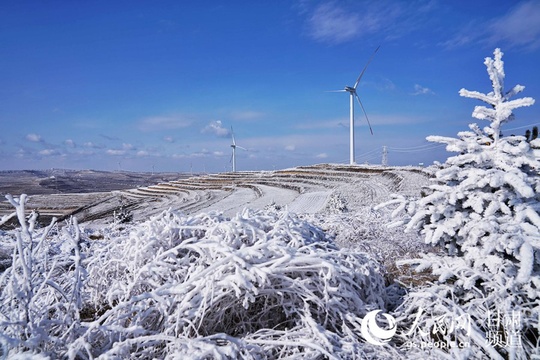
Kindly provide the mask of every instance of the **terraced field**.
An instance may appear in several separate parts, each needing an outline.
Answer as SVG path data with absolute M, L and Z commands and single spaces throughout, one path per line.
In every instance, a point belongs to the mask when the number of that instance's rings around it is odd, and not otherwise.
M 258 209 L 272 207 L 281 208 L 286 207 L 291 211 L 298 213 L 321 213 L 337 201 L 350 210 L 379 203 L 387 199 L 390 193 L 418 194 L 421 187 L 427 184 L 428 178 L 421 168 L 405 167 L 376 167 L 321 164 L 276 171 L 223 173 L 198 176 L 159 183 L 154 185 L 114 191 L 88 193 L 37 195 L 31 196 L 27 208 L 38 210 L 43 217 L 43 221 L 52 216 L 63 217 L 76 216 L 80 222 L 91 222 L 109 220 L 121 213 L 130 215 L 131 219 L 135 221 L 143 220 L 168 208 L 180 211 L 187 215 L 211 211 L 220 211 L 229 217 L 246 207 Z M 0 215 L 11 212 L 9 205 L 3 202 L 0 206 Z

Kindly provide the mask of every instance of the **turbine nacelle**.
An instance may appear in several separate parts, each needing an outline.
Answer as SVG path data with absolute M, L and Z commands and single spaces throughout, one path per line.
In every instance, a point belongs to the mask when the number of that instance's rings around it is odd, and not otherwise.
M 356 89 L 354 87 L 346 86 L 345 85 L 344 91 L 351 93 L 356 93 Z

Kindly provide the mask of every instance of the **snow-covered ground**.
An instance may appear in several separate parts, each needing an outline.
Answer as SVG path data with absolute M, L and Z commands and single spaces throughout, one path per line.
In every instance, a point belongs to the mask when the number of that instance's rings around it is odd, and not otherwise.
M 29 358 L 34 351 L 54 357 L 62 353 L 69 358 L 124 358 L 134 356 L 140 358 L 169 356 L 185 359 L 220 358 L 265 358 L 275 353 L 275 358 L 317 357 L 321 354 L 330 359 L 347 358 L 351 355 L 367 358 L 393 358 L 401 356 L 396 350 L 386 349 L 384 353 L 361 339 L 359 319 L 370 309 L 392 310 L 399 301 L 400 295 L 387 286 L 393 279 L 390 271 L 397 258 L 413 255 L 422 247 L 419 239 L 385 227 L 388 216 L 371 208 L 389 198 L 390 193 L 415 194 L 430 181 L 420 168 L 369 167 L 324 164 L 269 172 L 246 172 L 206 175 L 170 181 L 150 186 L 101 193 L 36 195 L 30 197 L 25 210 L 37 209 L 42 215 L 61 214 L 67 219 L 50 229 L 40 228 L 34 236 L 45 239 L 35 246 L 32 231 L 25 232 L 14 242 L 14 231 L 0 232 L 0 282 L 5 288 L 4 295 L 16 299 L 6 314 L 24 319 L 5 327 L 6 333 L 0 335 L 0 356 L 20 352 Z M 36 328 L 39 337 L 18 345 L 25 327 Z M 29 246 L 25 257 L 17 258 L 16 246 Z M 24 277 L 12 272 L 18 265 L 26 269 Z M 15 198 L 10 205 L 22 209 Z M 31 218 L 28 225 L 31 230 L 35 218 Z M 141 323 L 141 329 L 128 324 Z M 25 315 L 26 308 L 31 308 L 31 315 Z
M 361 208 L 378 204 L 387 200 L 390 193 L 398 193 L 406 195 L 419 194 L 421 188 L 429 183 L 427 175 L 419 168 L 407 168 L 352 166 L 326 164 L 321 165 L 266 172 L 245 172 L 214 174 L 196 177 L 128 190 L 115 192 L 114 197 L 119 200 L 99 203 L 77 213 L 81 222 L 95 213 L 110 214 L 119 203 L 123 203 L 125 208 L 132 212 L 135 220 L 144 219 L 165 209 L 170 208 L 188 215 L 212 211 L 222 212 L 227 216 L 232 216 L 245 208 L 260 209 L 271 207 L 287 208 L 294 213 L 319 213 L 324 211 L 330 198 L 338 195 L 345 203 L 348 210 L 353 212 Z
M 323 164 L 314 166 L 294 168 L 275 171 L 224 173 L 196 176 L 163 182 L 154 185 L 134 187 L 130 189 L 100 192 L 45 194 L 34 194 L 29 196 L 27 210 L 39 210 L 42 223 L 47 223 L 52 216 L 59 218 L 77 217 L 80 223 L 90 222 L 95 223 L 110 222 L 117 212 L 129 212 L 136 222 L 170 208 L 188 215 L 212 211 L 219 211 L 230 217 L 244 209 L 287 208 L 292 212 L 314 214 L 324 212 L 329 200 L 337 198 L 344 202 L 348 210 L 353 212 L 366 206 L 372 206 L 387 200 L 390 193 L 409 195 L 419 194 L 421 188 L 427 184 L 427 175 L 419 168 L 407 167 L 353 166 L 331 164 Z M 8 202 L 0 202 L 0 216 L 10 213 L 12 209 Z

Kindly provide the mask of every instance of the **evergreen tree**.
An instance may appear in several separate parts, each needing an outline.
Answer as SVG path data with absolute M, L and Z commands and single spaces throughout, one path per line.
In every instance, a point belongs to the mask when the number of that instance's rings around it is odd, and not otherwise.
M 540 164 L 534 156 L 533 149 L 539 140 L 528 142 L 525 136 L 502 136 L 502 125 L 514 119 L 512 111 L 517 108 L 534 104 L 533 98 L 509 99 L 525 89 L 521 84 L 504 93 L 504 70 L 501 50 L 495 49 L 494 58 L 485 58 L 485 64 L 494 90 L 488 94 L 462 89 L 459 95 L 484 101 L 490 106 L 476 106 L 472 114 L 476 119 L 488 121 L 488 125 L 482 129 L 476 124 L 470 124 L 470 131 L 458 132 L 458 138 L 428 136 L 429 141 L 447 144 L 447 150 L 459 154 L 449 158 L 435 173 L 434 183 L 430 186 L 426 195 L 419 199 L 397 198 L 383 205 L 399 204 L 394 214 L 404 209 L 406 216 L 402 221 L 408 230 L 419 230 L 427 243 L 446 249 L 446 256 L 429 255 L 405 263 L 418 265 L 418 270 L 429 268 L 439 277 L 438 282 L 408 294 L 399 314 L 402 325 L 414 324 L 430 328 L 437 326 L 436 318 L 442 314 L 453 314 L 457 317 L 469 316 L 473 323 L 467 331 L 445 331 L 436 338 L 447 342 L 460 341 L 470 344 L 469 353 L 464 349 L 434 350 L 452 353 L 453 357 L 486 356 L 493 358 L 526 358 L 538 347 L 536 328 L 540 306 L 540 175 Z M 490 340 L 494 335 L 489 316 L 509 313 L 520 314 L 520 322 L 514 330 L 520 335 L 510 347 L 511 334 L 501 327 L 496 329 L 501 340 L 497 344 Z M 418 315 L 429 310 L 431 314 Z M 412 332 L 419 336 L 425 333 Z

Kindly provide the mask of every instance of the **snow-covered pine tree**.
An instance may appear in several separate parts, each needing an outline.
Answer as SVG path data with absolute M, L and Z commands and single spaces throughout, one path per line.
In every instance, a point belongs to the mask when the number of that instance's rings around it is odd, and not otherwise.
M 434 174 L 434 182 L 429 188 L 426 196 L 418 199 L 397 198 L 381 206 L 399 204 L 393 215 L 405 212 L 406 230 L 418 230 L 427 243 L 446 248 L 447 256 L 426 255 L 423 259 L 406 262 L 418 265 L 418 269 L 431 268 L 434 274 L 439 276 L 438 282 L 409 293 L 398 315 L 402 324 L 410 326 L 416 318 L 416 329 L 426 330 L 437 326 L 435 319 L 442 314 L 452 314 L 456 316 L 470 316 L 473 323 L 470 331 L 456 331 L 438 335 L 434 338 L 449 342 L 458 340 L 471 344 L 469 348 L 444 350 L 451 353 L 453 357 L 486 356 L 493 358 L 526 358 L 538 348 L 538 334 L 536 329 L 540 299 L 540 175 L 540 164 L 532 151 L 539 139 L 528 142 L 526 136 L 502 136 L 502 125 L 514 119 L 512 111 L 516 108 L 533 105 L 534 99 L 526 97 L 514 100 L 509 100 L 525 88 L 519 85 L 504 93 L 504 70 L 501 49 L 495 49 L 494 58 L 486 58 L 485 63 L 494 90 L 486 94 L 462 89 L 459 95 L 484 101 L 490 106 L 476 106 L 472 114 L 476 119 L 488 121 L 488 125 L 482 129 L 477 124 L 470 124 L 470 131 L 458 132 L 458 138 L 430 136 L 426 140 L 447 144 L 447 150 L 459 154 L 447 159 Z M 498 343 L 489 340 L 494 330 L 488 326 L 490 315 L 510 313 L 520 314 L 519 337 L 514 339 L 517 344 L 510 344 L 511 335 L 502 328 L 497 328 Z M 409 336 L 422 334 L 414 330 Z M 423 316 L 415 318 L 423 310 Z

